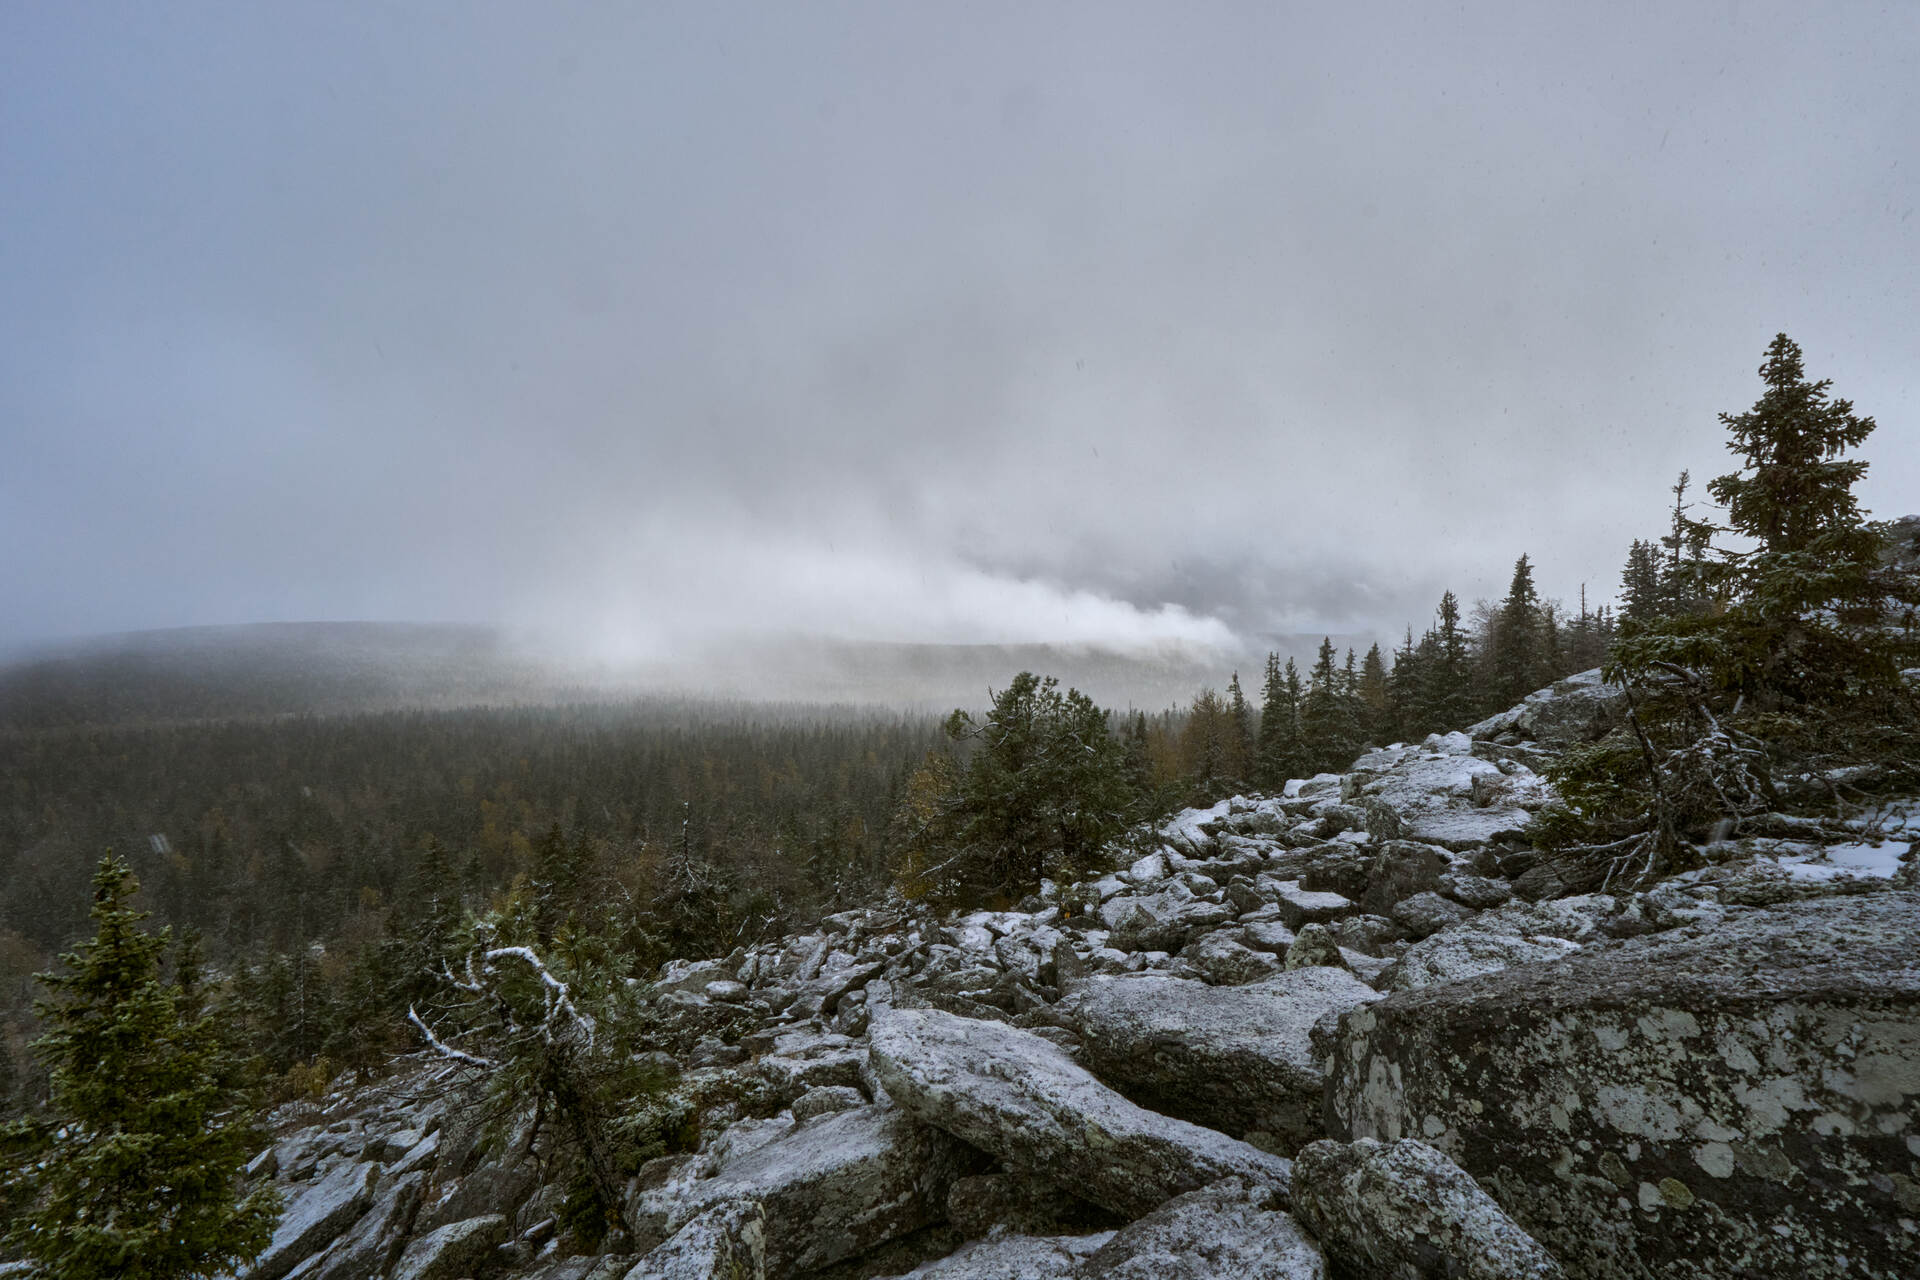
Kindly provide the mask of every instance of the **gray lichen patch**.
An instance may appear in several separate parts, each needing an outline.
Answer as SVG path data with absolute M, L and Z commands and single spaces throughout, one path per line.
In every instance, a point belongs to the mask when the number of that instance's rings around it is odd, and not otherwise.
M 1578 1273 L 1595 1276 L 1728 1277 L 1758 1273 L 1807 1277 L 1910 1277 L 1920 1246 L 1911 1199 L 1920 1179 L 1915 1129 L 1920 1075 L 1920 894 L 1889 894 L 1735 914 L 1710 930 L 1634 941 L 1458 983 L 1399 993 L 1343 1019 L 1329 1086 L 1328 1132 L 1343 1137 L 1419 1137 L 1444 1151 L 1492 1190 L 1511 1214 Z

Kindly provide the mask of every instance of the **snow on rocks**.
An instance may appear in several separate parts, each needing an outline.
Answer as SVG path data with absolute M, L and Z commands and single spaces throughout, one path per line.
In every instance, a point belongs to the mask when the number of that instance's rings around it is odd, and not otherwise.
M 948 1256 L 925 1263 L 895 1280 L 1075 1280 L 1090 1273 L 1082 1271 L 1083 1262 L 1112 1237 L 1112 1231 L 1088 1236 L 1040 1237 L 1003 1233 L 972 1241 Z
M 505 1242 L 512 1232 L 505 1216 L 493 1214 L 450 1223 L 416 1239 L 408 1245 L 391 1272 L 391 1280 L 455 1280 L 484 1268 L 499 1245 Z
M 1297 1156 L 1293 1211 L 1329 1254 L 1359 1273 L 1478 1280 L 1559 1280 L 1563 1273 L 1558 1263 L 1514 1222 L 1470 1176 L 1433 1147 L 1409 1138 L 1384 1144 L 1366 1137 L 1349 1145 L 1323 1139 L 1310 1145 Z
M 1287 1162 L 1210 1129 L 1147 1111 L 1108 1088 L 1051 1042 L 1026 1031 L 931 1010 L 900 1010 L 875 1017 L 870 1031 L 873 1072 L 894 1101 L 921 1120 L 990 1153 L 1011 1167 L 1064 1183 L 1090 1201 L 1120 1213 L 1139 1215 L 1172 1196 L 1238 1173 L 1284 1187 L 1290 1174 Z
M 767 1273 L 767 1218 L 763 1208 L 757 1201 L 745 1200 L 721 1203 L 693 1217 L 668 1240 L 651 1251 L 626 1271 L 623 1280 L 763 1280 Z
M 946 1135 L 891 1107 L 868 1106 L 831 1114 L 790 1128 L 773 1139 L 726 1160 L 708 1177 L 671 1181 L 637 1196 L 635 1217 L 675 1233 L 708 1209 L 736 1201 L 758 1201 L 766 1215 L 766 1269 L 769 1277 L 788 1276 L 834 1263 L 943 1218 L 948 1186 L 971 1167 L 976 1157 Z
M 1327 1266 L 1320 1248 L 1287 1213 L 1280 1211 L 1272 1188 L 1255 1181 L 1231 1178 L 1169 1200 L 1121 1230 L 1088 1257 L 1079 1275 L 1114 1280 L 1326 1280 Z
M 1247 986 L 1213 987 L 1173 977 L 1093 978 L 1078 986 L 1060 1007 L 1061 1016 L 1083 1039 L 1082 1061 L 1101 1079 L 1144 1106 L 1240 1136 L 1256 1135 L 1261 1146 L 1289 1153 L 1322 1134 L 1325 1075 L 1312 1053 L 1308 1034 L 1317 1020 L 1381 997 L 1343 968 L 1315 967 L 1293 971 Z
M 380 1173 L 379 1165 L 371 1162 L 343 1162 L 290 1200 L 285 1208 L 268 1247 L 248 1274 L 250 1280 L 280 1280 L 305 1260 L 330 1244 L 351 1226 L 371 1204 Z

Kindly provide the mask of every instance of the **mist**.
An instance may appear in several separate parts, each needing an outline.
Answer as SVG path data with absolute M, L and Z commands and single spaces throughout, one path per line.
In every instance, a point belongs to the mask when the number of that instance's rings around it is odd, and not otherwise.
M 1916 413 L 1918 21 L 1888 6 L 1356 7 L 1310 16 L 1261 5 L 548 6 L 9 6 L 0 19 L 0 534 L 0 645 L 136 628 L 315 619 L 485 622 L 606 660 L 661 659 L 749 633 L 889 641 L 1248 651 L 1284 634 L 1397 635 L 1425 623 L 1441 591 L 1496 597 L 1523 551 L 1549 597 L 1612 597 L 1628 541 L 1660 532 L 1672 477 L 1727 468 L 1717 414 L 1751 404 L 1763 347 L 1781 329 L 1805 346 L 1808 371 L 1879 419 L 1862 499 L 1882 517 L 1920 509 Z

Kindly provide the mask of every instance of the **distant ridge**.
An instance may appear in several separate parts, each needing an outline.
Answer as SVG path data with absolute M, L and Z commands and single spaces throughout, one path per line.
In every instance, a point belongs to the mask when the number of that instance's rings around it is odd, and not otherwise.
M 1186 704 L 1203 687 L 1221 688 L 1236 669 L 1249 698 L 1257 701 L 1264 650 L 1243 655 L 1179 648 L 1136 654 L 1088 646 L 939 644 L 848 640 L 808 635 L 735 636 L 711 645 L 698 655 L 628 664 L 552 656 L 502 630 L 481 625 L 379 622 L 303 622 L 190 627 L 93 637 L 48 646 L 0 667 L 0 730 L 484 705 L 601 701 L 656 694 L 750 701 L 894 707 L 925 712 L 981 706 L 1020 669 L 1052 674 L 1111 708 L 1156 711 Z M 1267 647 L 1307 663 L 1320 642 L 1317 637 L 1275 637 Z

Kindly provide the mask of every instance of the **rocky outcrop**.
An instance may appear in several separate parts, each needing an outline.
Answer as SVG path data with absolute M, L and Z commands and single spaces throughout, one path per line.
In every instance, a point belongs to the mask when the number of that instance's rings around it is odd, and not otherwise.
M 1293 1210 L 1329 1255 L 1357 1273 L 1390 1275 L 1408 1280 L 1558 1280 L 1563 1274 L 1557 1262 L 1515 1223 L 1473 1179 L 1434 1148 L 1410 1138 L 1384 1144 L 1365 1137 L 1350 1145 L 1322 1139 L 1303 1150 L 1297 1158 Z
M 1332 1056 L 1327 1125 L 1336 1137 L 1425 1138 L 1479 1179 L 1521 1224 L 1578 1274 L 1595 1277 L 1730 1277 L 1766 1274 L 1894 1280 L 1920 1255 L 1920 946 L 1920 894 L 1887 892 L 1728 915 L 1717 923 L 1593 948 L 1554 963 L 1525 964 L 1486 976 L 1402 992 L 1344 1015 Z
M 634 1217 L 675 1233 L 711 1209 L 735 1203 L 756 1202 L 765 1214 L 765 1273 L 771 1278 L 789 1276 L 848 1258 L 943 1218 L 947 1193 L 954 1180 L 972 1169 L 977 1158 L 951 1138 L 898 1109 L 868 1105 L 783 1128 L 769 1140 L 744 1150 L 707 1176 L 668 1183 L 638 1196 Z
M 1550 794 L 1541 776 L 1555 716 L 1584 733 L 1575 705 L 1602 695 L 1577 681 L 1471 737 L 1454 733 L 1370 751 L 1350 769 L 1176 815 L 1097 880 L 1043 888 L 1014 909 L 941 916 L 898 900 L 838 913 L 805 932 L 660 970 L 650 1013 L 674 1033 L 656 1054 L 690 1149 L 647 1163 L 623 1200 L 639 1239 L 577 1237 L 533 1116 L 482 1115 L 469 1073 L 432 1061 L 284 1108 L 247 1176 L 277 1181 L 290 1211 L 259 1274 L 274 1280 L 355 1280 L 428 1264 L 499 1280 L 802 1276 L 827 1280 L 902 1273 L 953 1280 L 1056 1276 L 1473 1276 L 1550 1274 L 1546 1249 L 1582 1278 L 1774 1275 L 1895 1275 L 1920 1218 L 1911 1041 L 1913 896 L 1892 891 L 1919 867 L 1920 801 L 1899 801 L 1853 819 L 1861 843 L 1831 847 L 1756 836 L 1702 849 L 1703 867 L 1647 891 L 1568 897 L 1522 831 Z M 1383 1140 L 1305 1146 L 1325 1132 Z
M 1288 1163 L 1215 1131 L 1147 1111 L 1105 1086 L 1049 1041 L 1023 1030 L 930 1010 L 893 1010 L 875 1018 L 870 1031 L 874 1074 L 897 1103 L 919 1119 L 1001 1159 L 1007 1165 L 1066 1185 L 1091 1202 L 1130 1216 L 1145 1213 L 1168 1198 L 1239 1173 L 1284 1187 L 1290 1175 Z
M 1318 1019 L 1381 997 L 1344 968 L 1309 967 L 1239 987 L 1211 987 L 1197 981 L 1156 977 L 1093 978 L 1078 986 L 1061 1006 L 1063 1017 L 1083 1039 L 1082 1061 L 1099 1077 L 1144 1106 L 1243 1137 L 1253 1135 L 1260 1146 L 1288 1154 L 1322 1133 L 1325 1074 L 1309 1049 L 1309 1032 Z
M 1552 747 L 1563 747 L 1599 739 L 1624 719 L 1625 693 L 1624 687 L 1603 681 L 1598 668 L 1572 675 L 1534 693 L 1514 707 L 1471 726 L 1466 732 L 1472 739 L 1505 743 L 1529 742 Z

